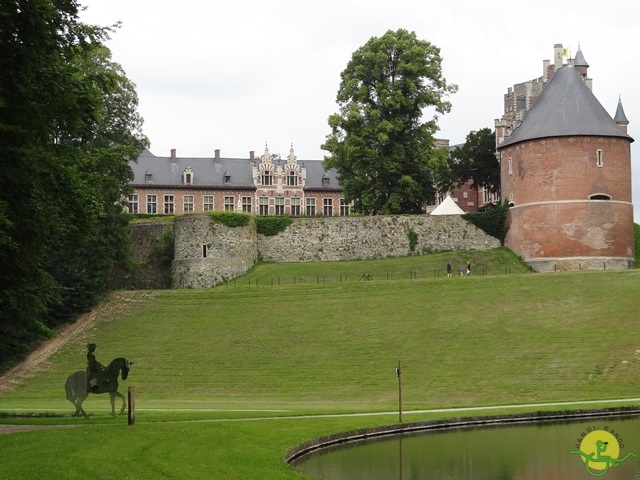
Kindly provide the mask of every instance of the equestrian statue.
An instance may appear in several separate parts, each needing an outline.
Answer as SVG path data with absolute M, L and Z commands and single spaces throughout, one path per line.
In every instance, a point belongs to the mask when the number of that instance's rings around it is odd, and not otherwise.
M 96 394 L 109 393 L 112 410 L 112 416 L 115 416 L 115 398 L 118 397 L 122 400 L 122 406 L 120 410 L 120 414 L 124 414 L 126 410 L 125 396 L 118 392 L 118 375 L 121 375 L 122 380 L 126 380 L 128 376 L 130 368 L 133 363 L 124 358 L 116 358 L 106 367 L 97 361 L 94 354 L 97 345 L 91 342 L 88 346 L 87 358 L 88 362 L 86 371 L 77 371 L 68 377 L 65 384 L 66 398 L 74 405 L 76 409 L 73 416 L 81 416 L 88 417 L 82 406 L 89 393 Z

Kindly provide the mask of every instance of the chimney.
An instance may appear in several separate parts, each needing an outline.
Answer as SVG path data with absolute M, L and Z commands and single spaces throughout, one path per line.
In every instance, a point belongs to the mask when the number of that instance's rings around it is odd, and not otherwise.
M 215 149 L 215 162 L 216 164 L 220 164 L 220 149 Z
M 175 149 L 171 149 L 171 162 L 175 164 L 176 162 L 176 149 L 174 148 Z
M 255 159 L 255 153 L 253 150 L 249 152 L 249 157 L 250 161 L 254 161 Z

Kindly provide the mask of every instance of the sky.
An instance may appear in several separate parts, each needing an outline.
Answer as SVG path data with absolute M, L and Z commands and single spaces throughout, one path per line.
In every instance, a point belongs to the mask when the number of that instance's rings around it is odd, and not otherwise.
M 114 59 L 136 85 L 145 132 L 153 154 L 166 157 L 174 147 L 179 157 L 212 157 L 216 148 L 227 158 L 248 158 L 251 149 L 259 156 L 266 148 L 285 157 L 293 144 L 298 159 L 322 159 L 327 153 L 320 148 L 330 130 L 326 119 L 338 110 L 336 99 L 341 75 L 355 51 L 373 37 L 379 37 L 389 30 L 407 29 L 440 49 L 444 78 L 460 89 L 450 97 L 452 112 L 438 117 L 438 138 L 449 139 L 451 144 L 462 144 L 470 131 L 492 127 L 503 112 L 503 98 L 509 86 L 542 76 L 542 59 L 553 59 L 553 45 L 561 42 L 574 55 L 580 45 L 588 65 L 594 94 L 612 117 L 620 97 L 629 123 L 628 133 L 638 141 L 632 144 L 633 195 L 635 223 L 640 223 L 640 90 L 640 31 L 637 26 L 640 3 L 624 0 L 609 4 L 593 0 L 577 0 L 497 3 L 472 0 L 427 1 L 423 0 L 269 0 L 181 0 L 79 0 L 86 9 L 81 16 L 83 22 L 104 26 L 122 22 L 107 43 Z

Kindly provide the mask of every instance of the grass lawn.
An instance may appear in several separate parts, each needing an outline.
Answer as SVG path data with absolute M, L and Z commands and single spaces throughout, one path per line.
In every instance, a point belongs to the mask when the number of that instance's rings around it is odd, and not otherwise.
M 33 478 L 35 470 L 48 466 L 41 478 L 106 478 L 117 474 L 126 478 L 292 478 L 304 478 L 281 460 L 289 449 L 312 438 L 351 429 L 395 423 L 396 415 L 325 418 L 281 418 L 319 414 L 389 412 L 397 410 L 397 381 L 394 370 L 399 360 L 403 368 L 403 405 L 405 410 L 595 400 L 639 397 L 640 342 L 636 335 L 640 310 L 639 270 L 542 274 L 523 274 L 522 264 L 506 250 L 499 249 L 482 258 L 475 252 L 328 264 L 263 264 L 233 285 L 203 290 L 119 292 L 109 299 L 96 323 L 52 356 L 41 371 L 18 388 L 0 397 L 0 412 L 44 412 L 58 416 L 39 418 L 0 418 L 0 423 L 26 423 L 80 425 L 75 427 L 0 436 L 0 478 Z M 106 396 L 91 396 L 85 404 L 90 420 L 69 418 L 73 408 L 64 397 L 63 385 L 67 375 L 86 366 L 86 343 L 97 342 L 96 356 L 103 364 L 122 355 L 135 362 L 129 378 L 120 388 L 135 384 L 137 397 L 137 426 L 126 427 L 126 419 L 107 417 L 110 407 Z M 450 256 L 453 264 L 470 261 L 478 274 L 484 264 L 487 275 L 447 278 L 443 268 Z M 405 422 L 462 415 L 425 413 L 404 416 Z M 267 278 L 316 278 L 316 281 L 270 283 Z M 350 280 L 366 272 L 373 278 L 369 281 Z M 317 279 L 326 267 L 325 282 Z

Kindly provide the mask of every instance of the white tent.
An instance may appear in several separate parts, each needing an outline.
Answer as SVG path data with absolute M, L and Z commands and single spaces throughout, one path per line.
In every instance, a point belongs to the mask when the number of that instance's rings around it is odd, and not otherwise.
M 460 215 L 465 213 L 448 194 L 444 201 L 429 214 L 434 215 Z

